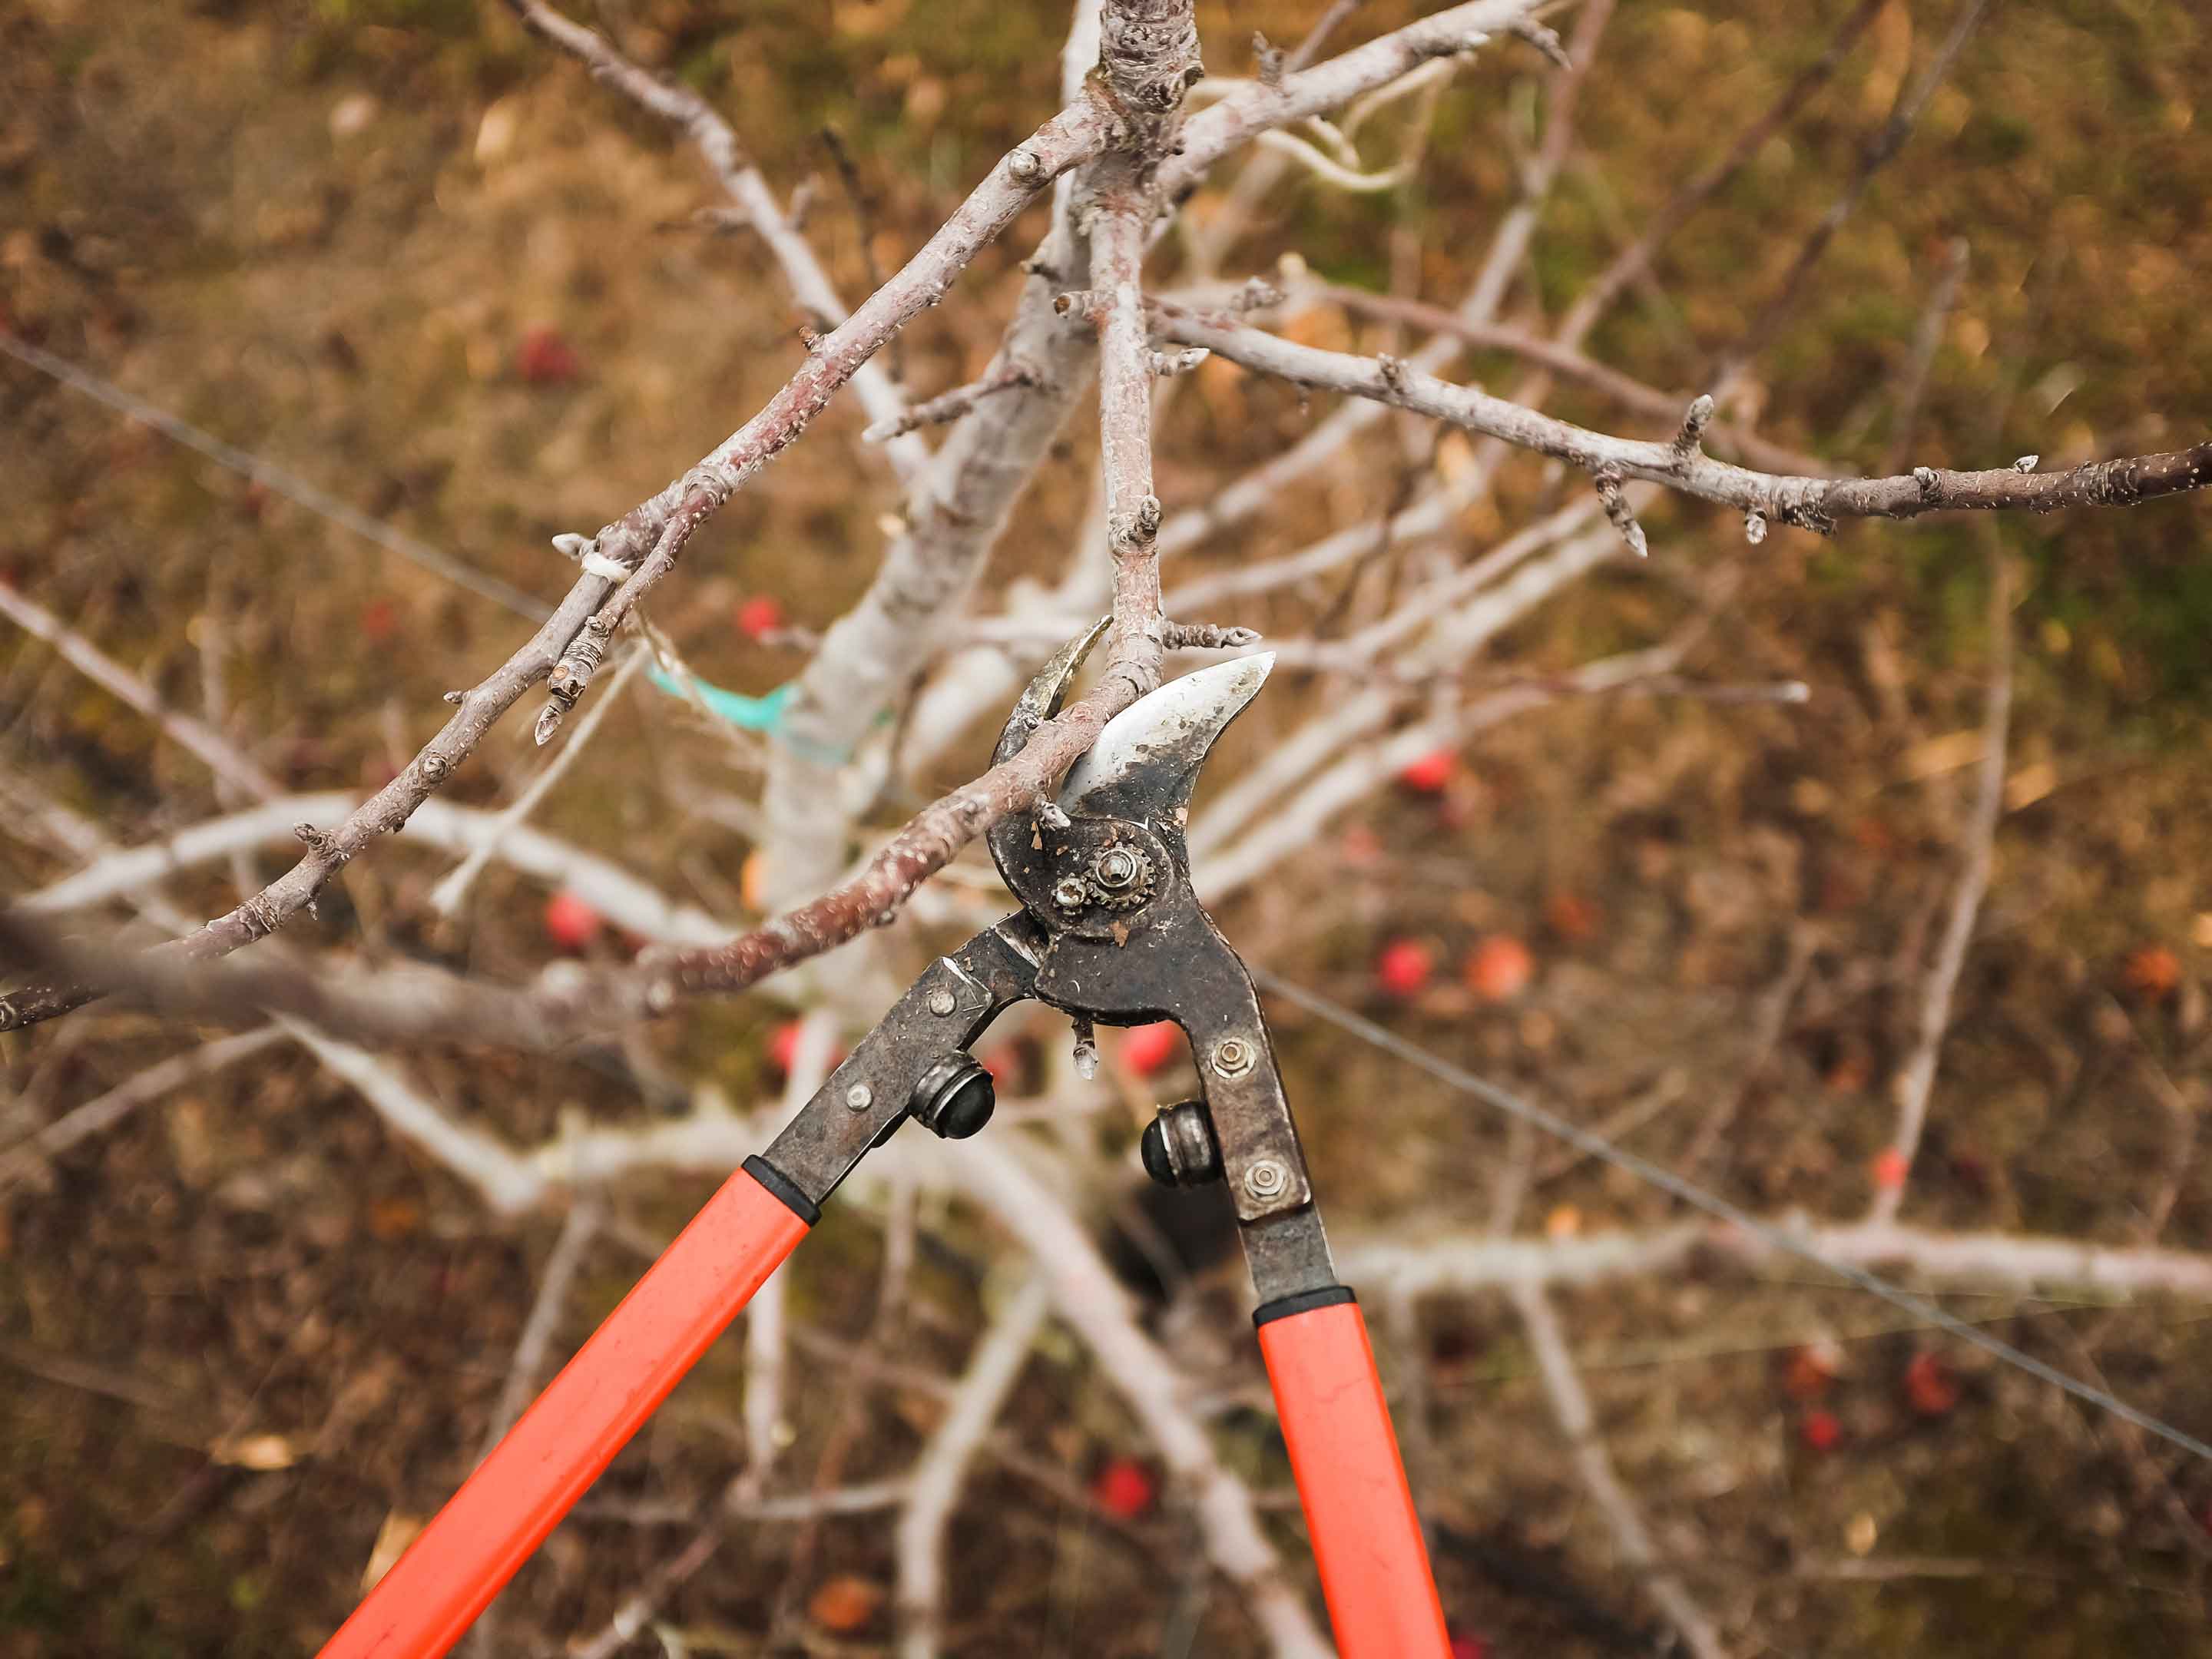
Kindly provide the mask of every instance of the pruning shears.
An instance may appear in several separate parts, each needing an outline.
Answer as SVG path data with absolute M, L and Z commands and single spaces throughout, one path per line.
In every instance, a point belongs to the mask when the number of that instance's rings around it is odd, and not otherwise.
M 1162 1109 L 1142 1137 L 1142 1162 L 1153 1178 L 1176 1188 L 1220 1184 L 1233 1204 L 1259 1303 L 1255 1322 L 1337 1641 L 1345 1659 L 1447 1659 L 1445 1622 L 1362 1315 L 1352 1291 L 1339 1282 L 1257 994 L 1247 969 L 1195 900 L 1183 831 L 1199 769 L 1220 733 L 1261 689 L 1273 659 L 1263 655 L 1216 665 L 1167 683 L 1113 718 L 1065 779 L 1054 806 L 1001 820 L 987 836 L 993 859 L 1023 908 L 933 963 L 769 1146 L 731 1176 L 377 1584 L 322 1651 L 322 1659 L 434 1659 L 452 1646 L 820 1218 L 820 1208 L 863 1157 L 910 1119 L 950 1140 L 976 1134 L 994 1112 L 994 1085 L 969 1047 L 1003 1010 L 1032 998 L 1084 1021 L 1120 1026 L 1171 1019 L 1189 1039 L 1202 1097 Z M 997 743 L 994 762 L 1009 759 L 1055 713 L 1103 622 L 1047 662 L 1018 700 Z

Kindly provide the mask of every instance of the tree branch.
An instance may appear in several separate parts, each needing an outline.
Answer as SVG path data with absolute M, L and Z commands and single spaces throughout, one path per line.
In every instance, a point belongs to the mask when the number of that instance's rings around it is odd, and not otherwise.
M 749 161 L 732 128 L 720 114 L 690 88 L 653 75 L 627 59 L 604 36 L 556 13 L 542 0 L 507 0 L 526 27 L 577 58 L 604 83 L 648 112 L 669 122 L 692 141 L 722 188 L 772 254 L 797 300 L 824 330 L 845 321 L 846 307 L 810 244 L 788 220 L 763 173 Z M 854 389 L 872 422 L 896 424 L 905 415 L 904 397 L 882 366 L 870 360 L 853 374 Z M 912 487 L 929 462 L 929 450 L 918 441 L 890 444 L 889 458 L 902 483 Z
M 1992 556 L 1989 619 L 1992 661 L 1973 805 L 1965 833 L 1962 865 L 1943 931 L 1920 999 L 1914 1046 L 1893 1083 L 1899 1117 L 1890 1149 L 1895 1153 L 1895 1179 L 1877 1181 L 1867 1215 L 1870 1224 L 1891 1223 L 1897 1214 L 1923 1133 L 1944 1036 L 1980 905 L 1990 880 L 1996 831 L 2002 811 L 2007 743 L 2013 691 L 2011 658 L 2011 583 L 2002 555 Z
M 1959 472 L 1923 467 L 1895 477 L 1842 479 L 1759 472 L 1662 441 L 1633 441 L 1598 433 L 1473 388 L 1439 380 L 1396 358 L 1358 356 L 1297 344 L 1218 313 L 1203 314 L 1156 301 L 1160 333 L 1182 344 L 1201 345 L 1250 369 L 1279 376 L 1303 386 L 1352 395 L 1419 413 L 1567 462 L 1596 476 L 1608 471 L 1655 483 L 1777 521 L 1826 532 L 1847 518 L 1907 519 L 1950 510 L 2015 510 L 2044 513 L 2076 506 L 2125 507 L 2212 484 L 2212 441 L 2185 451 L 2088 463 L 2063 472 L 2040 474 L 2013 468 Z
M 1639 1510 L 1619 1478 L 1596 1426 L 1595 1413 L 1570 1355 L 1547 1291 L 1535 1281 L 1522 1281 L 1510 1291 L 1528 1336 L 1540 1376 L 1583 1486 L 1612 1533 L 1619 1555 L 1642 1582 L 1696 1659 L 1727 1659 L 1717 1630 L 1676 1574 L 1663 1565 Z
M 307 854 L 289 872 L 193 935 L 160 951 L 184 960 L 204 961 L 265 938 L 295 916 L 349 860 L 375 839 L 395 832 L 471 754 L 492 726 L 537 681 L 546 679 L 554 699 L 538 721 L 541 742 L 585 690 L 619 626 L 646 592 L 672 569 L 690 536 L 740 488 L 801 434 L 838 389 L 913 315 L 943 299 L 954 278 L 1035 195 L 1060 173 L 1104 151 L 1121 130 L 1114 113 L 1087 98 L 1067 106 L 1000 161 L 906 265 L 835 331 L 814 343 L 806 362 L 754 417 L 670 485 L 599 532 L 584 574 L 531 641 L 469 692 L 448 695 L 459 707 L 442 731 L 384 787 L 331 832 L 317 832 Z M 12 1028 L 64 1013 L 100 994 L 91 988 L 50 987 L 18 994 L 0 1006 L 0 1017 Z M 597 570 L 618 568 L 629 573 L 618 582 Z M 775 966 L 797 957 L 769 953 Z

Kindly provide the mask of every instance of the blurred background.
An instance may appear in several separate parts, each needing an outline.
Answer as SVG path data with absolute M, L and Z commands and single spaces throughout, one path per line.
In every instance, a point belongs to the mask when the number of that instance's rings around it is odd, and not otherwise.
M 1436 730 L 1328 802 L 1286 799 L 1216 820 L 1200 884 L 1254 963 L 1351 1006 L 1763 1216 L 1844 1224 L 1905 1184 L 1884 1154 L 1917 1062 L 1937 1063 L 1900 1217 L 1999 1265 L 1893 1265 L 1990 1329 L 2202 1436 L 2212 1425 L 2212 1179 L 2198 1142 L 2212 1065 L 2212 560 L 2202 497 L 2127 510 L 1774 531 L 1663 496 L 1644 509 L 1647 562 L 1610 557 L 1509 596 L 1480 644 L 1420 672 L 1332 655 L 1582 487 L 1392 414 L 1179 555 L 1169 586 L 1231 575 L 1371 525 L 1374 543 L 1312 578 L 1214 598 L 1187 619 L 1261 629 L 1285 661 L 1206 775 L 1198 808 L 1361 696 L 1384 712 L 1337 750 Z M 306 1652 L 333 1627 L 511 1409 L 588 1332 L 800 1083 L 987 916 L 994 881 L 979 850 L 933 902 L 813 974 L 556 1055 L 444 1042 L 372 1054 L 99 1006 L 0 1041 L 0 1656 Z M 1780 100 L 1770 129 L 1596 320 L 1583 344 L 1598 362 L 1681 398 L 1739 369 L 1724 414 L 1838 471 L 1998 466 L 2187 447 L 2212 427 L 2212 152 L 2197 125 L 2212 33 L 2184 0 L 1990 5 L 1954 58 L 1960 0 L 1621 0 L 1589 46 L 1564 125 L 1562 74 L 1517 42 L 1358 135 L 1399 176 L 1356 192 L 1261 150 L 1219 168 L 1147 273 L 1162 288 L 1271 276 L 1291 291 L 1267 321 L 1339 349 L 1411 351 L 1429 337 L 1316 284 L 1455 307 L 1518 222 L 1526 249 L 1501 264 L 1498 323 L 1540 334 Z M 590 531 L 678 476 L 800 361 L 805 314 L 694 153 L 487 0 L 31 0 L 0 15 L 0 329 L 311 483 L 362 514 L 549 605 L 571 578 L 549 537 Z M 1365 1298 L 1465 1654 L 1663 1650 L 1680 1620 L 1652 1576 L 1675 1585 L 1735 1653 L 2090 1655 L 2205 1650 L 2212 1468 L 1802 1265 L 1678 1233 L 1686 1212 L 1620 1170 L 1512 1127 L 1490 1109 L 1278 998 L 1285 1074 L 1339 1242 Z M 781 1329 L 723 1340 L 501 1601 L 486 1652 L 890 1652 L 902 1632 L 898 1481 L 927 1453 L 985 1333 L 1016 1333 L 1019 1363 L 943 1535 L 941 1650 L 959 1655 L 1267 1653 L 1243 1588 L 1208 1563 L 1184 1479 L 1079 1321 L 1042 1316 L 1029 1288 L 1036 1238 L 964 1187 L 955 1151 L 856 1185 L 781 1278 Z M 0 891 L 24 895 L 258 801 L 380 786 L 530 625 L 495 596 L 410 562 L 21 361 L 0 356 Z M 708 98 L 851 301 L 927 237 L 984 169 L 1055 107 L 1068 8 L 948 0 L 605 0 L 570 8 Z M 288 931 L 349 960 L 427 959 L 511 981 L 757 918 L 763 737 L 641 674 L 528 816 L 544 846 L 489 860 L 452 903 L 463 829 L 377 846 Z M 1246 1319 L 1244 1278 L 1207 1194 L 1155 1198 L 1135 1170 L 1135 1137 L 1188 1058 L 1145 1034 L 1104 1034 L 1105 1065 L 1085 1079 L 1063 1020 L 1010 1017 L 985 1043 L 1001 1098 L 988 1139 L 1064 1200 L 1173 1369 L 1220 1468 L 1249 1488 L 1295 1594 L 1313 1600 L 1304 1536 Z M 764 697 L 802 667 L 895 532 L 901 491 L 849 393 L 692 543 L 650 619 L 698 681 Z M 1328 419 L 1334 404 L 1212 362 L 1165 398 L 1157 477 L 1172 523 Z M 1087 401 L 1024 497 L 971 611 L 1017 613 L 1079 560 L 1098 561 Z M 882 360 L 917 400 L 974 379 L 991 360 L 1047 212 L 1035 207 Z M 289 823 L 112 887 L 75 908 L 115 927 L 216 915 L 290 863 Z M 879 732 L 844 780 L 855 850 L 981 767 L 996 715 L 902 748 Z M 1563 1428 L 1526 1310 L 1450 1251 L 1510 1234 L 1545 1269 L 1594 1436 Z M 1200 6 L 1217 77 L 1254 74 L 1252 33 L 1295 44 L 1324 8 L 1286 0 Z M 440 798 L 494 811 L 539 770 L 532 700 Z M 251 767 L 211 768 L 22 619 L 36 611 Z M 2121 1253 L 2141 1295 L 2012 1269 L 2008 1241 L 2080 1240 Z M 535 1183 L 502 1209 L 418 1132 L 410 1103 L 488 1143 Z M 1545 406 L 1571 419 L 1662 438 L 1672 422 L 1563 380 Z M 1955 988 L 1940 969 L 1963 875 L 1988 860 Z M 1514 356 L 1469 350 L 1446 372 L 1504 393 L 1530 370 Z M 1641 1516 L 1644 1559 L 1587 1477 L 1592 1446 Z M 1367 0 L 1335 24 L 1334 52 L 1424 9 Z M 1426 534 L 1382 524 L 1483 468 Z M 1996 821 L 1977 817 L 1978 781 L 2001 767 Z

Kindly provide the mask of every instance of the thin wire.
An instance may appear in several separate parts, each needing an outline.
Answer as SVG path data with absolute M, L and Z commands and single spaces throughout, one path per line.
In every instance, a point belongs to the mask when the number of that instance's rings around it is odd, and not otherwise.
M 1682 1201 L 1738 1227 L 1768 1246 L 1809 1262 L 1851 1285 L 2076 1397 L 2208 1461 L 2212 1461 L 2212 1445 L 2092 1385 L 2082 1382 L 1865 1269 L 1827 1259 L 1808 1244 L 1679 1176 L 1419 1047 L 1329 999 L 1254 965 L 1250 972 L 1261 986 L 1447 1085 L 1558 1137 L 1590 1156 L 1614 1164 Z
M 482 573 L 430 545 L 369 517 L 299 476 L 216 437 L 60 357 L 4 332 L 0 332 L 1 351 L 341 526 L 530 620 L 541 621 L 551 614 L 550 607 L 495 577 Z

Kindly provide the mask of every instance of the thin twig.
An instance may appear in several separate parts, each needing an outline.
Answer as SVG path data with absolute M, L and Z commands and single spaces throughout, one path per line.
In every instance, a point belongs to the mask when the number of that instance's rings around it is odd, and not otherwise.
M 196 963 L 267 937 L 305 908 L 333 875 L 371 842 L 397 830 L 476 748 L 492 726 L 533 684 L 544 678 L 555 695 L 538 725 L 542 742 L 583 690 L 617 629 L 646 593 L 672 570 L 693 532 L 809 426 L 834 394 L 911 317 L 942 299 L 957 276 L 1036 194 L 1060 173 L 1105 150 L 1118 131 L 1114 115 L 1097 102 L 1085 99 L 1065 109 L 995 165 L 953 215 L 895 276 L 810 350 L 806 362 L 757 415 L 675 481 L 599 532 L 582 574 L 535 636 L 477 686 L 459 696 L 459 707 L 442 731 L 384 787 L 332 831 L 319 834 L 292 870 L 191 937 L 158 953 Z M 100 994 L 94 987 L 49 985 L 0 1000 L 0 1030 L 64 1014 Z M 767 954 L 778 966 L 798 957 L 781 947 Z M 599 572 L 615 568 L 629 573 L 622 580 Z
M 2010 572 L 2001 553 L 1993 553 L 1989 611 L 1991 662 L 1974 804 L 1963 835 L 1962 867 L 1920 1000 L 1914 1046 L 1893 1085 L 1899 1117 L 1890 1146 L 1896 1157 L 1891 1178 L 1877 1182 L 1868 1212 L 1870 1223 L 1887 1223 L 1896 1217 L 1921 1140 L 1943 1039 L 1949 1024 L 1956 988 L 1991 872 L 1996 831 L 2002 812 L 2008 733 L 2013 695 Z
M 895 1532 L 901 1659 L 937 1659 L 944 1626 L 945 1535 L 973 1462 L 1019 1376 L 1053 1304 L 1045 1277 L 1034 1273 L 1009 1300 L 977 1346 L 943 1418 L 912 1468 L 908 1494 Z
M 282 793 L 282 786 L 251 758 L 201 721 L 169 708 L 143 678 L 126 668 L 43 607 L 4 582 L 0 582 L 0 614 L 53 648 L 70 665 L 154 723 L 167 736 L 201 760 L 216 775 L 256 797 Z
M 284 1033 L 276 1027 L 267 1026 L 204 1042 L 195 1049 L 155 1064 L 66 1114 L 0 1153 L 0 1194 L 16 1182 L 28 1178 L 71 1147 L 118 1124 L 136 1109 L 216 1069 L 249 1057 L 283 1039 Z
M 2059 473 L 2035 473 L 2014 467 L 1966 472 L 1922 467 L 1899 477 L 1843 479 L 1763 473 L 1676 448 L 1673 442 L 1627 440 L 1598 433 L 1480 391 L 1440 380 L 1394 357 L 1364 357 L 1300 345 L 1218 313 L 1200 314 L 1161 301 L 1155 306 L 1162 333 L 1182 344 L 1202 345 L 1249 368 L 1316 389 L 1345 393 L 1409 410 L 1569 463 L 1596 477 L 1611 472 L 1656 483 L 1774 521 L 1826 532 L 1848 517 L 1911 519 L 1933 512 L 1962 510 L 2048 512 L 2080 506 L 2126 507 L 2212 484 L 2212 441 L 2180 452 L 2088 463 Z
M 579 757 L 609 711 L 617 706 L 626 684 L 653 653 L 641 647 L 633 647 L 618 666 L 612 679 L 562 749 L 496 819 L 490 834 L 478 841 L 462 861 L 431 890 L 427 902 L 439 915 L 450 915 L 460 908 L 477 875 L 501 851 L 501 842 L 535 811 Z
M 538 0 L 507 0 L 526 26 L 576 58 L 601 82 L 651 113 L 668 121 L 691 140 L 718 182 L 774 257 L 794 296 L 823 329 L 833 328 L 847 319 L 846 308 L 811 245 L 791 222 L 761 171 L 747 159 L 734 131 L 721 115 L 688 87 L 661 78 L 628 60 L 604 36 L 562 15 Z M 862 364 L 853 376 L 854 391 L 872 422 L 896 422 L 903 414 L 904 400 L 893 374 L 872 361 Z M 912 485 L 927 465 L 930 453 L 919 441 L 890 447 L 889 458 L 902 483 Z M 871 286 L 881 285 L 869 253 Z
M 1675 1628 L 1686 1648 L 1699 1659 L 1726 1659 L 1718 1630 L 1675 1572 L 1663 1565 L 1638 1507 L 1620 1480 L 1596 1428 L 1595 1413 L 1568 1350 L 1547 1292 L 1540 1284 L 1524 1281 L 1511 1287 L 1510 1295 L 1528 1334 L 1544 1388 L 1561 1431 L 1566 1436 L 1581 1482 L 1612 1533 L 1617 1552 Z

